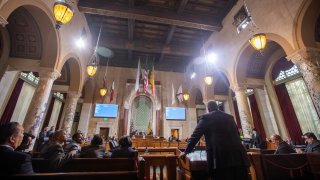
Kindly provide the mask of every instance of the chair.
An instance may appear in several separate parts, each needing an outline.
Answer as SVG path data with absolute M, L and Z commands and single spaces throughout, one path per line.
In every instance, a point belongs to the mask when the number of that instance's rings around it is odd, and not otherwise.
M 314 176 L 314 179 L 319 180 L 320 180 L 320 153 L 307 153 L 307 157 L 311 168 L 311 170 Z

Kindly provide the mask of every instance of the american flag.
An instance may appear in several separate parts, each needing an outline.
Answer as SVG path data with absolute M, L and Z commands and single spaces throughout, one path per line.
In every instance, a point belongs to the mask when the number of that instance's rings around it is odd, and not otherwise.
M 148 77 L 149 71 L 146 66 L 145 70 L 144 83 L 144 93 L 148 92 L 147 91 L 148 85 Z

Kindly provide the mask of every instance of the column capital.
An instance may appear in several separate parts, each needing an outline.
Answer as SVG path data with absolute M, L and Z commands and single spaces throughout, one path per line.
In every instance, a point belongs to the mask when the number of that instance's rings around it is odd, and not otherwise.
M 240 84 L 237 84 L 230 86 L 230 90 L 231 88 L 234 92 L 241 91 L 246 91 L 247 87 L 247 85 L 243 83 L 238 83 Z
M 67 94 L 68 92 L 67 97 L 74 98 L 79 98 L 81 95 L 81 93 L 74 91 L 68 91 Z
M 1 15 L 0 16 L 0 25 L 3 27 L 5 27 L 8 23 L 6 19 Z M 5 2 L 1 3 L 0 4 L 0 9 L 1 7 L 7 0 Z
M 286 58 L 291 61 L 295 64 L 300 65 L 300 64 L 304 64 L 306 63 L 312 66 L 318 67 L 319 69 L 320 65 L 320 49 L 316 48 L 305 47 L 296 51 L 290 55 L 289 54 Z
M 61 76 L 60 72 L 59 72 L 56 70 L 51 69 L 47 68 L 41 68 L 39 72 L 40 79 L 51 79 L 55 80 Z

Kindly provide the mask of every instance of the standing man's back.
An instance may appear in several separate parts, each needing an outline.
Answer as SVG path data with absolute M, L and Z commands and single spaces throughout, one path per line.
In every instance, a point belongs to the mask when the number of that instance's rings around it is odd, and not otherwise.
M 235 122 L 232 116 L 223 112 L 218 110 L 217 105 L 215 101 L 208 101 L 208 107 L 209 113 L 202 116 L 189 141 L 189 143 L 185 152 L 187 154 L 191 152 L 196 144 L 199 140 L 202 135 L 205 135 L 207 156 L 208 166 L 209 172 L 213 175 L 214 179 L 248 179 L 247 167 L 249 166 L 249 161 L 247 157 L 246 152 L 241 142 Z

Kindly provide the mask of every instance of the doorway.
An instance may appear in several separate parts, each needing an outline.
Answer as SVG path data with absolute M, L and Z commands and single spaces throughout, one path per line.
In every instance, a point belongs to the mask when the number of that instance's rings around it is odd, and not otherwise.
M 105 140 L 107 140 L 109 136 L 109 128 L 105 127 L 100 127 L 99 135 Z
M 171 136 L 172 134 L 174 138 L 175 137 L 177 139 L 179 139 L 179 129 L 171 129 Z

